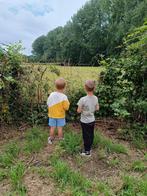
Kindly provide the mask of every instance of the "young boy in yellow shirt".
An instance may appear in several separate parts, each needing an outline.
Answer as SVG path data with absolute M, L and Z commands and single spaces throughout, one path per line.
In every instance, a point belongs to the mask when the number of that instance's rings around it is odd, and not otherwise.
M 54 133 L 56 126 L 58 130 L 58 137 L 60 140 L 63 139 L 63 128 L 65 125 L 66 124 L 65 119 L 65 114 L 68 109 L 70 104 L 67 97 L 64 93 L 64 90 L 66 86 L 66 83 L 64 79 L 62 78 L 58 79 L 55 82 L 56 91 L 51 93 L 47 100 L 48 110 L 49 124 L 48 124 L 50 127 L 50 136 L 48 139 L 48 143 L 51 144 L 52 144 L 55 137 Z

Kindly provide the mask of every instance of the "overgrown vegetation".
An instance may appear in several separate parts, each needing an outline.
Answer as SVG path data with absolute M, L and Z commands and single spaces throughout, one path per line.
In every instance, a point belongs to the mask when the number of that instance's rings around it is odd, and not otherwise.
M 103 148 L 108 152 L 122 153 L 127 154 L 127 150 L 126 147 L 121 144 L 118 144 L 114 142 L 110 139 L 106 138 L 106 137 L 99 133 L 99 131 L 97 131 L 96 133 L 95 131 L 94 145 L 92 146 L 97 147 Z
M 35 153 L 40 151 L 40 149 L 41 149 L 45 146 L 47 142 L 48 134 L 41 129 L 36 127 L 35 127 L 31 129 L 27 132 L 26 137 L 26 139 L 24 147 L 24 151 L 28 153 Z

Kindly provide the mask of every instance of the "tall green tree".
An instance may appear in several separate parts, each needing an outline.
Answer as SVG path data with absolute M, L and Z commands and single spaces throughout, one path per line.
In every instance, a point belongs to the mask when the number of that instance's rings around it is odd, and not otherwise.
M 123 38 L 130 30 L 142 24 L 147 15 L 146 9 L 147 5 L 147 1 L 145 0 L 95 0 L 91 0 L 86 3 L 72 18 L 64 27 L 59 27 L 48 33 L 47 36 L 42 36 L 36 39 L 33 44 L 33 51 L 38 57 L 43 59 L 47 62 L 52 61 L 69 61 L 74 64 L 86 63 L 87 64 L 98 64 L 99 54 L 110 55 L 118 55 L 122 44 Z

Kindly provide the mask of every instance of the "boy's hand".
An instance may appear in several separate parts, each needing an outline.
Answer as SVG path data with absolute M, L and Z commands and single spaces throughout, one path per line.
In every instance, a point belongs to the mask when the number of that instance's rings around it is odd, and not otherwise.
M 98 103 L 96 106 L 96 111 L 99 111 L 100 108 Z
M 82 108 L 79 106 L 78 105 L 77 112 L 80 113 L 82 112 Z

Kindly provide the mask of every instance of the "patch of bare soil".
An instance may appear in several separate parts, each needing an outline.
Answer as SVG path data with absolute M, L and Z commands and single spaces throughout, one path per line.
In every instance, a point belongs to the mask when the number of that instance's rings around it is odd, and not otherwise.
M 54 192 L 55 188 L 53 183 L 50 179 L 50 181 L 39 177 L 36 173 L 27 173 L 27 174 L 24 178 L 24 183 L 27 189 L 27 195 L 30 196 L 53 196 L 54 194 Z
M 8 181 L 9 180 L 5 180 L 2 182 L 0 182 L 0 196 L 5 196 L 7 192 L 8 193 L 9 193 L 11 189 L 11 187 Z

